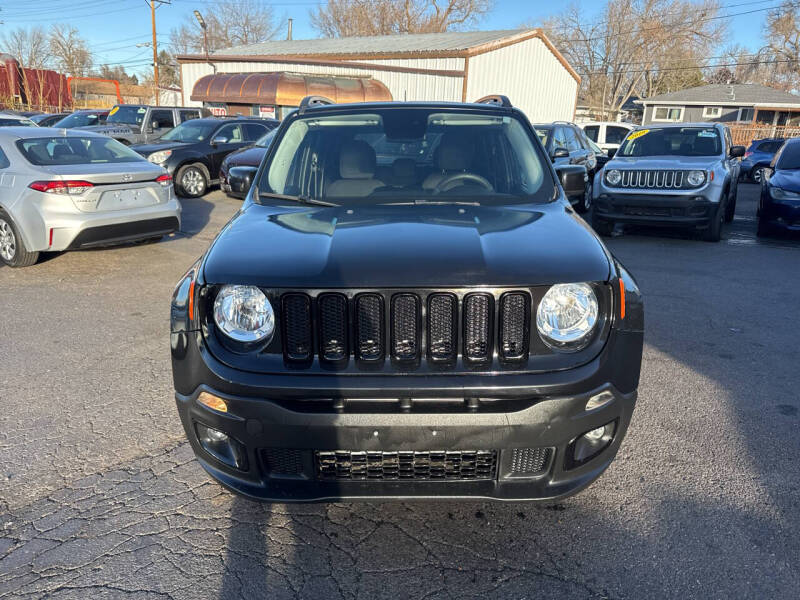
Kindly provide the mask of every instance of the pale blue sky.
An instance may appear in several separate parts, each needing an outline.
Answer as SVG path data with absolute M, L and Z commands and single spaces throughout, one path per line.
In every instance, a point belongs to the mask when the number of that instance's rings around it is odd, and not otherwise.
M 37 24 L 47 27 L 54 23 L 68 23 L 78 28 L 82 36 L 87 39 L 97 64 L 105 62 L 124 64 L 129 71 L 140 72 L 149 68 L 150 49 L 145 47 L 136 48 L 136 44 L 149 41 L 151 37 L 150 12 L 144 0 L 42 0 L 35 2 L 28 0 L 4 0 L 0 6 L 0 31 Z M 724 21 L 729 24 L 730 40 L 754 49 L 759 47 L 766 10 L 780 4 L 779 0 L 721 0 L 723 14 L 749 12 Z M 480 29 L 498 29 L 515 28 L 525 21 L 535 23 L 563 7 L 568 3 L 537 0 L 496 0 L 494 9 L 481 24 Z M 171 5 L 164 5 L 156 11 L 159 43 L 167 43 L 170 29 L 176 26 L 196 9 L 209 10 L 205 0 L 171 0 Z M 294 18 L 294 39 L 315 37 L 315 33 L 310 27 L 308 13 L 318 3 L 311 0 L 276 0 L 267 2 L 273 5 L 277 14 Z M 589 14 L 597 13 L 603 4 L 598 0 L 578 0 L 579 5 Z

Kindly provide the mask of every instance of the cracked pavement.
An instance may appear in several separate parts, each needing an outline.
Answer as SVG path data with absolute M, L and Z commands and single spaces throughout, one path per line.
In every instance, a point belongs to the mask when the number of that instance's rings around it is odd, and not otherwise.
M 322 598 L 796 598 L 800 582 L 800 473 L 797 466 L 800 401 L 797 305 L 800 300 L 800 238 L 784 238 L 761 244 L 754 239 L 756 186 L 741 185 L 736 222 L 725 228 L 725 241 L 717 245 L 642 231 L 608 240 L 608 245 L 636 276 L 645 294 L 647 329 L 639 403 L 622 451 L 607 473 L 583 493 L 552 506 L 474 502 L 346 503 L 301 505 L 259 504 L 235 497 L 210 480 L 194 460 L 175 411 L 169 370 L 168 301 L 174 284 L 240 204 L 217 193 L 185 203 L 184 232 L 160 243 L 56 255 L 27 270 L 0 269 L 0 589 L 0 598 Z

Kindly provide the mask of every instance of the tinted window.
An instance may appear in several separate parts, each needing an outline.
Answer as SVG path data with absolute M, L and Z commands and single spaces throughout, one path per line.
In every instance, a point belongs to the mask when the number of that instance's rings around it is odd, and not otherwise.
M 796 142 L 787 142 L 783 147 L 778 157 L 776 164 L 776 169 L 800 169 L 800 143 Z
M 584 132 L 589 139 L 597 143 L 599 132 L 599 126 L 593 125 L 584 127 Z
M 255 141 L 259 139 L 265 135 L 268 131 L 266 126 L 258 124 L 252 123 L 247 123 L 243 125 L 244 129 L 244 137 L 246 141 Z
M 568 149 L 566 136 L 563 127 L 556 127 L 554 130 L 553 148 L 556 149 L 562 148 L 564 149 Z
M 216 122 L 200 122 L 193 120 L 181 124 L 166 133 L 159 138 L 163 140 L 191 143 L 201 142 L 208 139 L 217 126 Z
M 0 127 L 7 127 L 11 126 L 15 127 L 18 126 L 24 127 L 31 126 L 37 126 L 34 122 L 26 118 L 18 119 L 12 119 L 0 118 Z
M 174 127 L 174 119 L 172 110 L 152 110 L 149 123 L 157 125 L 158 128 L 170 128 Z
M 102 117 L 95 113 L 85 113 L 77 112 L 63 118 L 56 123 L 53 127 L 62 128 L 68 128 L 88 126 L 94 126 L 104 124 L 106 120 L 105 116 Z
M 112 108 L 107 117 L 107 122 L 112 123 L 123 123 L 133 125 L 141 125 L 147 111 L 147 108 L 143 106 L 129 105 L 119 105 Z
M 783 142 L 777 141 L 771 141 L 767 142 L 763 142 L 758 146 L 757 150 L 761 152 L 771 153 L 775 153 L 779 149 Z
M 79 137 L 75 136 L 60 136 L 56 137 L 33 138 L 18 140 L 16 144 L 23 156 L 32 164 L 42 166 L 81 164 L 138 162 L 144 160 L 140 155 L 117 141 L 110 138 L 98 136 Z
M 627 135 L 630 131 L 629 129 L 616 126 L 606 125 L 605 143 L 612 144 L 621 144 Z
M 227 143 L 240 143 L 244 141 L 244 138 L 241 124 L 227 124 L 214 133 L 214 138 L 220 137 L 225 138 Z
M 257 140 L 255 143 L 256 146 L 264 147 L 268 147 L 274 138 L 277 132 L 277 127 L 271 131 Z
M 722 142 L 718 133 L 714 128 L 686 127 L 671 127 L 667 128 L 643 129 L 631 132 L 622 145 L 618 153 L 619 156 L 713 156 L 721 154 Z
M 547 147 L 548 141 L 550 137 L 552 132 L 552 128 L 548 128 L 542 127 L 537 126 L 535 130 L 541 142 L 542 146 Z
M 182 123 L 186 121 L 199 118 L 199 110 L 181 110 L 179 114 L 180 114 L 180 120 Z
M 8 168 L 10 166 L 10 162 L 7 157 L 5 153 L 0 148 L 0 169 Z
M 566 141 L 567 147 L 569 151 L 576 151 L 581 149 L 581 145 L 577 138 L 575 131 L 570 127 L 564 127 L 563 130 Z

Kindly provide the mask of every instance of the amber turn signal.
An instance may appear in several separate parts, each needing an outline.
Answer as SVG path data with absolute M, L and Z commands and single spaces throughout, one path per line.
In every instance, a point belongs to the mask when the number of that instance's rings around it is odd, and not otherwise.
M 625 315 L 625 289 L 624 282 L 622 278 L 619 279 L 620 303 L 620 319 L 624 321 Z
M 207 392 L 203 391 L 198 395 L 197 401 L 207 407 L 219 412 L 226 413 L 228 409 L 225 400 Z

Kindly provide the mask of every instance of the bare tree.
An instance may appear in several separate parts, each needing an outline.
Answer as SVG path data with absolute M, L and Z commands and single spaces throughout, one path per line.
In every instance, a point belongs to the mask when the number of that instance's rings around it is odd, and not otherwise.
M 319 7 L 310 13 L 311 25 L 324 37 L 341 37 L 411 33 L 439 32 L 462 29 L 476 24 L 492 8 L 493 0 L 328 0 L 327 4 Z
M 80 37 L 77 29 L 69 25 L 59 24 L 52 27 L 49 36 L 49 48 L 58 69 L 71 76 L 85 76 L 92 66 L 92 57 L 85 40 Z
M 762 60 L 769 63 L 768 68 L 761 70 L 761 75 L 767 75 L 767 83 L 789 90 L 796 89 L 800 86 L 800 7 L 796 1 L 785 1 L 780 6 L 769 11 L 766 18 L 764 33 L 766 41 L 766 46 L 762 51 Z
M 208 52 L 229 47 L 257 43 L 274 38 L 283 27 L 283 19 L 277 18 L 271 5 L 259 0 L 222 0 L 211 2 L 207 0 L 202 14 L 207 27 Z M 179 27 L 172 29 L 170 36 L 170 46 L 173 54 L 199 53 L 204 52 L 204 32 L 194 16 L 190 15 Z
M 51 59 L 51 55 L 47 35 L 42 27 L 34 27 L 27 29 L 21 27 L 10 31 L 2 37 L 2 47 L 3 51 L 17 58 L 23 67 L 40 69 L 47 67 Z
M 717 19 L 718 6 L 714 0 L 703 0 L 700 4 L 684 0 L 608 0 L 600 18 L 590 17 L 577 5 L 572 5 L 563 13 L 545 22 L 543 27 L 550 38 L 582 77 L 581 95 L 586 102 L 612 115 L 634 95 L 647 96 L 700 84 L 702 80 L 702 60 L 719 42 L 724 32 L 722 21 Z

